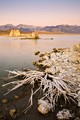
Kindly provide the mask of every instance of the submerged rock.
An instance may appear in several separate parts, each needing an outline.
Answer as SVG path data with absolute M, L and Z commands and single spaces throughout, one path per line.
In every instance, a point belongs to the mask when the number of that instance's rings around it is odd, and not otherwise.
M 14 99 L 19 99 L 19 96 L 17 95 L 13 96 L 16 98 Z
M 16 109 L 11 109 L 10 111 L 10 115 L 14 120 L 16 117 Z
M 2 103 L 7 103 L 9 101 L 6 99 L 2 99 Z

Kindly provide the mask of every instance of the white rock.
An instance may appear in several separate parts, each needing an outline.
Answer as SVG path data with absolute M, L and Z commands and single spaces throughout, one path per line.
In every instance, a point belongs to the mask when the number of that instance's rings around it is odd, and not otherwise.
M 39 100 L 38 103 L 39 104 L 38 111 L 43 114 L 46 114 L 51 110 L 49 104 L 47 100 L 46 101 L 42 100 Z
M 72 116 L 69 111 L 68 109 L 63 109 L 63 110 L 58 112 L 57 114 L 57 118 L 60 120 L 63 120 L 71 118 Z

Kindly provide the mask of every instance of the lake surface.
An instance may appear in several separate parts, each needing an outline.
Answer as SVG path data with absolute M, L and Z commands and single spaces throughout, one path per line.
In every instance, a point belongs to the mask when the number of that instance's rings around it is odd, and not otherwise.
M 54 48 L 63 48 L 70 47 L 75 44 L 78 43 L 80 43 L 80 35 L 41 35 L 40 38 L 42 39 L 38 40 L 23 40 L 25 39 L 20 40 L 19 38 L 13 37 L 15 38 L 11 37 L 2 37 L 1 35 L 0 40 L 0 77 L 2 77 L 6 76 L 6 74 L 5 70 L 12 70 L 17 69 L 21 70 L 23 68 L 34 68 L 33 63 L 32 65 L 33 61 L 34 61 L 38 59 L 38 57 L 34 55 L 34 52 L 39 50 L 40 52 L 41 50 L 41 53 L 45 52 L 49 52 Z M 53 38 L 53 40 L 49 39 L 52 38 Z

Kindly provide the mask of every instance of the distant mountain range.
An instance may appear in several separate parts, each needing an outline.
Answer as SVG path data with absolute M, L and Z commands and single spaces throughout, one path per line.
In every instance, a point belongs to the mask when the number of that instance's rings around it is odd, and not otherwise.
M 8 31 L 12 29 L 18 29 L 23 32 L 30 32 L 34 31 L 45 32 L 60 33 L 73 33 L 80 34 L 80 26 L 74 25 L 63 25 L 51 26 L 47 26 L 43 27 L 30 25 L 18 24 L 20 25 L 15 26 L 11 24 L 8 24 L 0 26 L 0 31 Z

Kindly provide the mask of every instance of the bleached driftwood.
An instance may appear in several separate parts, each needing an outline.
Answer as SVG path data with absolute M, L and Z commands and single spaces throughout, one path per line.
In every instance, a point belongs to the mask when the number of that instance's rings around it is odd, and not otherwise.
M 13 76 L 13 78 L 17 76 L 17 77 L 20 76 L 24 76 L 24 79 L 22 80 L 13 81 L 8 83 L 4 85 L 3 86 L 3 87 L 10 84 L 14 84 L 16 86 L 14 87 L 5 94 L 5 95 L 14 90 L 15 90 L 23 85 L 29 83 L 27 84 L 32 84 L 34 87 L 34 83 L 39 82 L 39 88 L 35 91 L 34 92 L 32 88 L 31 92 L 32 90 L 31 95 L 30 100 L 29 100 L 31 103 L 29 107 L 33 104 L 32 101 L 33 95 L 36 94 L 37 91 L 40 90 L 43 92 L 43 97 L 39 100 L 38 104 L 39 102 L 39 106 L 38 110 L 40 111 L 39 107 L 40 108 L 42 105 L 43 107 L 43 102 L 42 103 L 39 101 L 43 101 L 45 102 L 47 99 L 47 102 L 50 104 L 46 104 L 48 106 L 47 108 L 48 110 L 46 111 L 49 111 L 55 109 L 55 106 L 58 101 L 58 99 L 62 94 L 63 96 L 65 101 L 69 100 L 69 98 L 73 99 L 74 98 L 77 96 L 76 92 L 72 86 L 77 86 L 77 84 L 71 81 L 66 80 L 62 78 L 56 77 L 52 76 L 54 75 L 46 74 L 45 72 L 41 72 L 33 70 L 30 70 L 26 72 L 22 71 L 9 71 L 9 75 L 11 79 Z M 13 74 L 11 77 L 10 74 Z M 44 103 L 44 107 L 45 107 L 45 105 Z M 27 107 L 26 111 L 28 109 Z
M 35 81 L 39 80 L 37 79 L 41 79 L 41 77 L 45 74 L 43 72 L 32 70 L 28 70 L 27 72 L 23 71 L 17 71 L 19 70 L 13 71 L 6 70 L 9 72 L 8 77 L 8 79 L 15 78 L 15 77 L 24 76 L 22 77 L 23 79 L 22 80 L 12 81 L 6 84 L 2 85 L 3 87 L 8 85 L 13 84 L 16 86 L 14 87 L 5 94 L 5 95 L 14 90 L 15 90 L 25 84 L 30 83 L 28 84 L 33 84 L 34 86 Z

